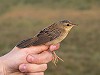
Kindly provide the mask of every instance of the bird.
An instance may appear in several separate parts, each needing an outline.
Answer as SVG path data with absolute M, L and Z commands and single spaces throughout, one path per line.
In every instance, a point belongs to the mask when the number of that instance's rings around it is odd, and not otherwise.
M 65 40 L 65 38 L 68 34 L 71 29 L 75 26 L 77 25 L 68 20 L 60 20 L 62 21 L 58 21 L 48 26 L 41 30 L 34 36 L 30 38 L 20 41 L 16 46 L 19 48 L 25 48 L 33 46 L 44 45 L 49 45 L 47 46 L 58 44 L 56 43 L 60 43 L 64 38 Z M 53 58 L 52 62 L 56 65 L 58 61 L 59 60 L 64 61 L 58 56 L 57 55 L 54 50 L 52 53 L 53 54 Z

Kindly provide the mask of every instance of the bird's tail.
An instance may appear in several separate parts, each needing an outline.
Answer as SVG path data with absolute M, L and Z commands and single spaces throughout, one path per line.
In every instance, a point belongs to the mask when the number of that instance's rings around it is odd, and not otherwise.
M 32 46 L 35 41 L 37 41 L 37 38 L 35 37 L 33 38 L 29 38 L 25 40 L 23 40 L 16 45 L 16 47 L 20 48 L 24 48 Z

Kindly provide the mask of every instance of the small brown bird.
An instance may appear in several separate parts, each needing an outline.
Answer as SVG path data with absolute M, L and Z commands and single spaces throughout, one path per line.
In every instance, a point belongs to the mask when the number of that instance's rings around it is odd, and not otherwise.
M 65 20 L 61 21 L 54 23 L 51 25 L 47 27 L 42 30 L 35 36 L 31 38 L 29 38 L 25 40 L 23 40 L 16 45 L 16 46 L 20 48 L 24 48 L 32 46 L 35 46 L 43 44 L 48 45 L 52 45 L 53 43 L 53 45 L 58 43 L 62 41 L 67 35 L 73 26 L 77 25 L 75 24 L 74 24 L 68 20 Z M 58 57 L 54 51 L 52 52 L 54 57 L 53 62 L 55 64 L 55 66 L 58 60 L 59 59 L 63 61 L 60 57 Z

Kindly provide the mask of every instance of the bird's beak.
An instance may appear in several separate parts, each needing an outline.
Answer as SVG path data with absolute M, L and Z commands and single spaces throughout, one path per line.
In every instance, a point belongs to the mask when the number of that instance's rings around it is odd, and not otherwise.
M 74 26 L 79 26 L 76 24 L 71 24 Z

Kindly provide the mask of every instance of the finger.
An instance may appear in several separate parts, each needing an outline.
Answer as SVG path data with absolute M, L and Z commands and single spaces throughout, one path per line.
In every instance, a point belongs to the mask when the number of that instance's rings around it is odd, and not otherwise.
M 33 51 L 36 53 L 40 53 L 40 52 L 48 50 L 49 46 L 43 45 L 39 45 L 41 46 L 34 46 L 30 47 L 32 50 Z
M 47 64 L 21 64 L 19 67 L 19 69 L 21 72 L 30 73 L 43 72 L 47 69 Z
M 44 72 L 39 72 L 37 73 L 27 73 L 27 75 L 44 75 Z
M 50 51 L 53 51 L 59 49 L 60 45 L 60 43 L 59 43 L 55 45 L 51 45 L 49 48 Z
M 28 60 L 26 61 L 32 63 L 37 64 L 41 64 L 50 62 L 53 58 L 53 57 L 52 53 L 48 51 L 45 51 L 39 54 L 37 54 L 33 55 L 35 54 L 31 55 L 33 54 L 27 56 L 26 60 Z
M 31 53 L 36 54 L 41 52 L 44 51 L 48 50 L 49 46 L 44 45 L 41 45 L 37 46 L 32 46 L 27 48 L 23 48 L 21 49 L 17 47 L 14 47 L 18 49 L 16 50 L 23 50 L 30 54 Z

